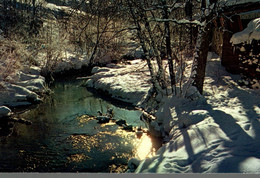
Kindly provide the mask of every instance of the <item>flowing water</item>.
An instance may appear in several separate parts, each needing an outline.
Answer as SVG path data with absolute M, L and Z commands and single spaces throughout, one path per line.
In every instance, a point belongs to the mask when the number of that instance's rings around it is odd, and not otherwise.
M 88 116 L 96 116 L 98 111 L 105 113 L 108 108 L 114 108 L 114 120 L 124 119 L 129 125 L 145 127 L 145 124 L 139 120 L 140 115 L 140 111 L 134 110 L 121 104 L 116 103 L 112 103 L 90 92 L 81 86 L 81 81 L 62 81 L 56 83 L 52 89 L 54 93 L 42 103 L 35 108 L 19 115 L 32 122 L 32 125 L 26 125 L 18 123 L 14 124 L 13 132 L 7 137 L 0 137 L 0 172 L 122 172 L 126 171 L 128 160 L 133 157 L 143 159 L 153 154 L 160 144 L 145 134 L 139 140 L 136 136 L 134 132 L 127 132 L 113 122 L 105 124 L 99 124 L 96 120 Z

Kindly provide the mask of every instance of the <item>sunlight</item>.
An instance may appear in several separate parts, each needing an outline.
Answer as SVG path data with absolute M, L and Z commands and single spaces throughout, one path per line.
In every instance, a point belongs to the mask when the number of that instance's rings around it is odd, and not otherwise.
M 140 140 L 137 146 L 135 156 L 140 159 L 144 159 L 148 157 L 152 156 L 153 152 L 154 152 L 152 148 L 152 142 L 150 137 L 146 135 L 143 135 Z
M 78 120 L 79 120 L 80 123 L 86 123 L 90 121 L 90 120 L 94 120 L 95 118 L 93 116 L 83 115 L 82 116 L 75 118 Z
M 83 154 L 73 154 L 75 155 L 71 155 L 71 156 L 67 158 L 69 162 L 77 162 L 78 163 L 83 161 L 87 159 L 89 159 L 91 158 Z

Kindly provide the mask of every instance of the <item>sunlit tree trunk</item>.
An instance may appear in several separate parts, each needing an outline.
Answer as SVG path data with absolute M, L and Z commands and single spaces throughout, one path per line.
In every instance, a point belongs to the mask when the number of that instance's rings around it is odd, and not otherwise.
M 206 4 L 206 0 L 202 0 L 201 10 L 202 12 L 201 23 L 202 21 L 204 25 L 203 25 L 199 28 L 199 32 L 197 38 L 195 50 L 195 54 L 192 69 L 191 77 L 192 81 L 192 85 L 196 87 L 200 93 L 201 95 L 203 92 L 203 85 L 205 77 L 206 66 L 207 62 L 207 56 L 209 49 L 210 36 L 212 23 L 211 22 L 214 13 L 214 9 L 207 15 L 205 14 Z

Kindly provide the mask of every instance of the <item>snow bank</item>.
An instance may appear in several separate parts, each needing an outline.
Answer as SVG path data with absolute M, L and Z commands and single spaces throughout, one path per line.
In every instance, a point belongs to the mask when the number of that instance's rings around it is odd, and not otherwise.
M 62 11 L 67 12 L 75 12 L 79 14 L 83 14 L 85 15 L 86 13 L 82 11 L 73 9 L 73 8 L 66 6 L 59 6 L 55 4 L 51 3 L 48 3 L 44 6 L 47 8 L 53 11 L 57 11 L 58 12 Z
M 133 60 L 130 65 L 119 64 L 117 65 L 109 65 L 106 67 L 101 68 L 95 67 L 92 72 L 95 75 L 92 75 L 90 80 L 87 81 L 87 87 L 89 87 L 106 92 L 114 98 L 116 99 L 136 105 L 146 96 L 151 86 L 149 82 L 149 71 L 146 65 L 146 62 L 141 60 Z
M 3 89 L 0 93 L 0 106 L 3 105 L 12 107 L 26 105 L 30 105 L 33 103 L 37 103 L 42 101 L 37 93 L 40 93 L 46 90 L 45 83 L 45 78 L 40 75 L 40 70 L 42 70 L 38 67 L 34 66 L 32 67 L 26 67 L 21 71 L 17 72 L 17 76 L 18 80 L 13 83 L 3 82 L 2 80 L 1 84 L 3 85 Z
M 237 44 L 245 42 L 249 42 L 249 43 L 253 40 L 260 40 L 260 17 L 249 22 L 248 26 L 243 31 L 233 34 L 232 38 L 231 38 L 230 42 L 234 44 Z
M 190 101 L 185 99 L 174 97 L 165 99 L 163 104 L 159 109 L 156 115 L 158 124 L 166 132 L 168 132 L 170 141 L 159 149 L 154 157 L 143 160 L 136 169 L 135 173 L 232 173 L 260 173 L 260 152 L 259 148 L 260 144 L 260 90 L 254 90 L 238 86 L 236 82 L 239 76 L 228 74 L 221 65 L 220 58 L 213 54 L 212 57 L 208 62 L 205 82 L 204 95 L 206 100 L 202 101 Z

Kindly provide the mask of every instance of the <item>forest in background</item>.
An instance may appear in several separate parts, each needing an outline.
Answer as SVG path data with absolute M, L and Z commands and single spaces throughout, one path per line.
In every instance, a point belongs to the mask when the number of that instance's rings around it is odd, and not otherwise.
M 225 1 L 220 2 L 203 0 L 193 1 L 176 1 L 172 0 L 154 1 L 137 1 L 109 0 L 101 1 L 97 0 L 83 1 L 59 1 L 55 2 L 39 1 L 34 0 L 30 1 L 2 0 L 1 5 L 1 36 L 5 38 L 1 38 L 1 63 L 4 64 L 1 73 L 1 80 L 6 81 L 16 80 L 13 73 L 22 66 L 21 63 L 28 65 L 36 65 L 42 67 L 42 73 L 47 76 L 55 72 L 55 67 L 72 53 L 77 58 L 83 55 L 89 66 L 103 65 L 110 62 L 117 62 L 126 59 L 130 59 L 135 57 L 127 50 L 131 44 L 135 48 L 141 47 L 142 51 L 142 58 L 146 60 L 149 68 L 153 90 L 152 95 L 163 95 L 178 94 L 185 95 L 184 83 L 195 86 L 201 94 L 203 91 L 203 83 L 205 74 L 206 60 L 209 47 L 211 29 L 214 18 L 221 15 L 225 6 Z M 189 79 L 184 79 L 183 74 L 187 65 L 186 60 L 193 60 L 192 69 Z M 167 64 L 162 62 L 167 60 Z

